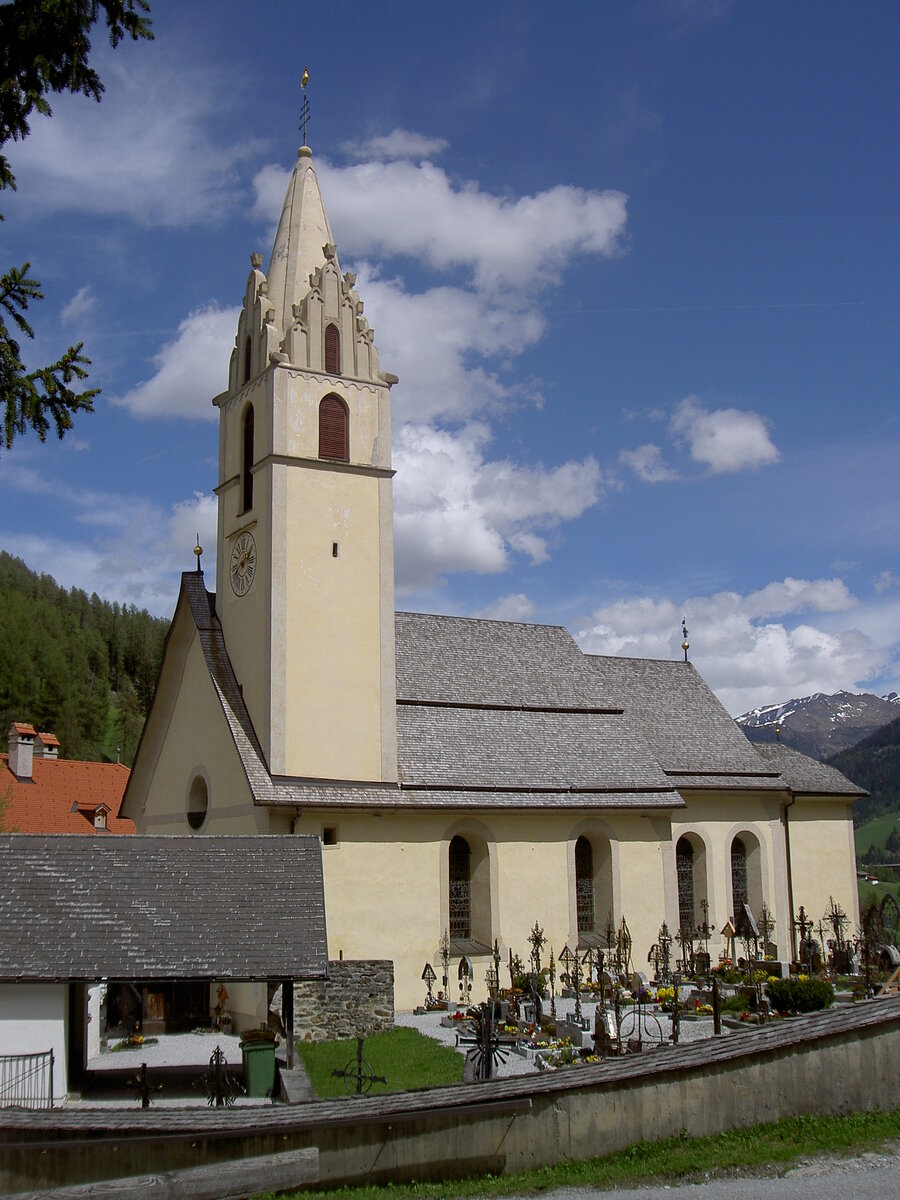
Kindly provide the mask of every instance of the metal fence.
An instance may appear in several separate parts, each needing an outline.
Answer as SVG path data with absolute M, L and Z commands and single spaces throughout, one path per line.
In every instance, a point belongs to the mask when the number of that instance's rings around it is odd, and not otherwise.
M 53 1108 L 53 1071 L 54 1055 L 52 1049 L 45 1052 L 21 1055 L 0 1056 L 0 1107 L 20 1107 L 32 1109 Z

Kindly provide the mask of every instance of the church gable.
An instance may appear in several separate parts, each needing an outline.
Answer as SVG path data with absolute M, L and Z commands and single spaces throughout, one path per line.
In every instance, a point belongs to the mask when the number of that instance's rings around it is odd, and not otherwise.
M 241 703 L 235 704 L 239 691 L 222 645 L 217 644 L 214 619 L 200 572 L 183 575 L 181 592 L 166 644 L 159 679 L 122 807 L 123 814 L 132 817 L 143 830 L 185 832 L 221 826 L 221 810 L 228 810 L 231 829 L 243 808 L 254 829 L 261 822 L 253 815 L 253 797 L 248 775 L 254 769 L 254 736 Z

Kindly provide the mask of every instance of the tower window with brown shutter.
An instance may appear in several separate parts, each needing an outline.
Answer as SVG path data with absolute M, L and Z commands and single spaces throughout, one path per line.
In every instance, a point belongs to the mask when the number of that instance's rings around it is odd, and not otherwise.
M 340 335 L 337 326 L 333 324 L 328 324 L 325 329 L 324 338 L 325 360 L 325 369 L 327 373 L 336 375 L 340 374 Z
M 325 397 L 321 402 L 319 410 L 319 457 L 344 461 L 349 461 L 348 412 L 347 407 L 339 397 L 331 395 Z

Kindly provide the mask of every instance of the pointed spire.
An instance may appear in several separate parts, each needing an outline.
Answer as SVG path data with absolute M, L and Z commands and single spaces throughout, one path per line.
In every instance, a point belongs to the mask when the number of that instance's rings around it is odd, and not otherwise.
M 290 323 L 293 304 L 300 302 L 310 290 L 309 276 L 326 262 L 325 245 L 333 252 L 334 241 L 314 168 L 310 149 L 302 145 L 287 189 L 267 275 L 269 297 L 275 308 L 279 337 L 283 337 Z

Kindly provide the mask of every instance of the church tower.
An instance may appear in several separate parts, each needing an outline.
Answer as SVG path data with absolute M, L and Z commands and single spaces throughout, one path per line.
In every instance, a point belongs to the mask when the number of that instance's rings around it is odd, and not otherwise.
M 253 255 L 230 368 L 228 389 L 213 401 L 220 413 L 216 606 L 228 652 L 271 775 L 314 779 L 397 780 L 396 745 L 390 388 L 397 377 L 381 372 L 378 353 L 351 273 L 342 274 L 309 148 L 302 146 L 290 179 L 266 275 L 259 255 Z

